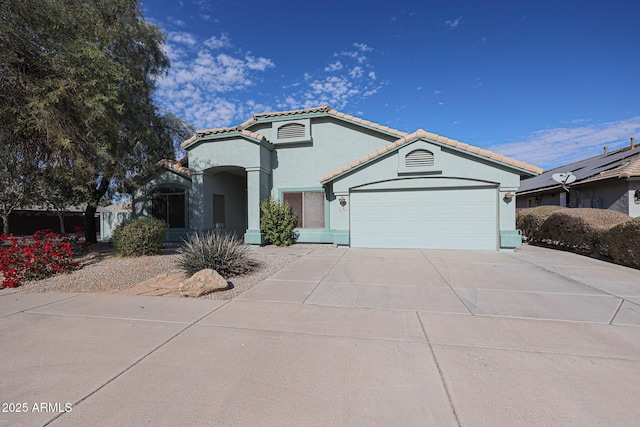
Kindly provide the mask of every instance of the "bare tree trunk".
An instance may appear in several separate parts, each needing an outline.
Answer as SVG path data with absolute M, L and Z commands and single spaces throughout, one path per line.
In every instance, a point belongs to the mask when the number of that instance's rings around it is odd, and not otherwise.
M 58 213 L 60 229 L 60 233 L 65 233 L 64 217 L 64 213 L 59 211 Z
M 9 215 L 1 214 L 0 217 L 2 219 L 3 225 L 3 234 L 8 234 L 9 232 Z
M 85 210 L 84 217 L 84 228 L 86 241 L 92 243 L 92 244 L 97 243 L 97 233 L 95 223 L 95 215 L 98 207 L 92 206 L 88 204 Z

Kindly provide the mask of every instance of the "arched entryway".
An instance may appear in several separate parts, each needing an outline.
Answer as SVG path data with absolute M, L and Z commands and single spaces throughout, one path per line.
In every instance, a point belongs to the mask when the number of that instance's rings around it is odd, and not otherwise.
M 203 171 L 203 193 L 202 220 L 203 228 L 235 233 L 239 236 L 243 236 L 247 228 L 247 173 L 245 168 L 236 166 L 216 166 Z

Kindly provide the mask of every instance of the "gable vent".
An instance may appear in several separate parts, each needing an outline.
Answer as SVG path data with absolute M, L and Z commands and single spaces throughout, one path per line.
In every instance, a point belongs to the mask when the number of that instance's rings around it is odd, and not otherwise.
M 277 139 L 296 138 L 300 138 L 305 136 L 305 125 L 298 123 L 292 123 L 281 126 L 277 130 Z
M 433 153 L 427 150 L 420 149 L 409 152 L 406 156 L 405 159 L 405 167 L 419 167 L 434 166 L 434 157 Z

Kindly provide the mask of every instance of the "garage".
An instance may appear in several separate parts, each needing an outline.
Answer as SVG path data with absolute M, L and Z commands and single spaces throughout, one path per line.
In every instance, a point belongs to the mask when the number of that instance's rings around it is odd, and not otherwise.
M 498 215 L 498 191 L 496 187 L 486 186 L 482 187 L 471 187 L 373 190 L 371 191 L 352 191 L 350 195 L 351 202 L 350 223 L 350 239 L 352 247 L 389 248 L 462 249 L 485 250 L 495 250 L 499 248 Z

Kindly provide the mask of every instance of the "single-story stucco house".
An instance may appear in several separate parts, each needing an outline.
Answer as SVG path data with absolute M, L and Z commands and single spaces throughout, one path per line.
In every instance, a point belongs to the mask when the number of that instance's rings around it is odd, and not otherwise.
M 133 197 L 133 216 L 152 215 L 166 220 L 169 224 L 168 240 L 176 241 L 190 231 L 216 229 L 238 233 L 248 244 L 264 244 L 264 236 L 260 231 L 260 200 L 270 196 L 289 202 L 298 217 L 299 242 L 328 243 L 355 247 L 396 248 L 468 249 L 489 250 L 510 249 L 520 246 L 521 239 L 515 227 L 515 193 L 519 188 L 521 178 L 535 176 L 542 171 L 538 167 L 423 130 L 407 133 L 336 111 L 329 106 L 308 109 L 258 114 L 238 126 L 199 131 L 181 145 L 189 155 L 180 161 L 161 161 L 155 170 L 142 180 Z
M 631 144 L 615 150 L 610 151 L 605 148 L 602 154 L 581 160 L 546 171 L 538 176 L 523 180 L 517 196 L 516 209 L 522 209 L 546 205 L 608 209 L 618 211 L 633 217 L 640 217 L 640 146 L 635 145 L 635 140 L 631 137 Z M 563 186 L 552 178 L 557 173 L 572 174 L 576 179 L 571 184 Z

